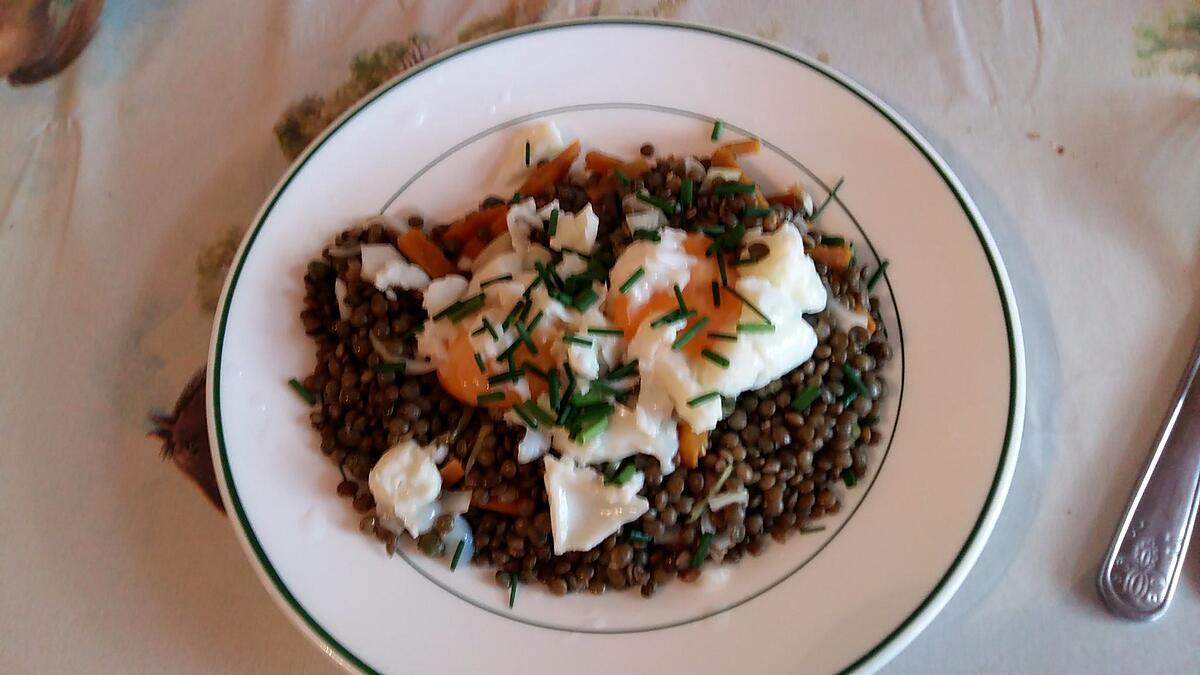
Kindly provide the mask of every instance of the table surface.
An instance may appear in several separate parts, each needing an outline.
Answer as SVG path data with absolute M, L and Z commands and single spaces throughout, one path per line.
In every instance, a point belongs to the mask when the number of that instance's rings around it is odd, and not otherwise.
M 1025 332 L 1030 383 L 1025 438 L 1008 503 L 980 561 L 946 610 L 885 672 L 1195 672 L 1200 669 L 1200 566 L 1190 560 L 1170 613 L 1152 625 L 1125 624 L 1104 613 L 1094 591 L 1095 571 L 1148 450 L 1200 322 L 1200 78 L 1179 73 L 1138 55 L 1137 27 L 1160 25 L 1170 8 L 1200 13 L 1196 0 L 1155 3 L 1129 0 L 826 2 L 420 2 L 389 3 L 187 2 L 108 2 L 91 45 L 67 71 L 39 85 L 0 88 L 0 427 L 6 431 L 0 481 L 0 672 L 332 672 L 334 667 L 290 625 L 261 588 L 231 529 L 147 440 L 147 411 L 166 407 L 205 358 L 221 262 L 288 163 L 271 131 L 283 110 L 306 94 L 331 91 L 346 79 L 353 54 L 420 31 L 438 50 L 490 29 L 567 16 L 641 13 L 702 22 L 762 36 L 820 58 L 876 91 L 922 130 L 962 178 L 989 222 L 1012 275 Z

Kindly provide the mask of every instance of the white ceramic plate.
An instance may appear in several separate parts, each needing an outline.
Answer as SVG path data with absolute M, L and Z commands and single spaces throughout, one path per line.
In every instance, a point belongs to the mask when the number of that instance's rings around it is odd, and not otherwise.
M 208 382 L 210 435 L 228 512 L 252 562 L 285 612 L 333 658 L 350 668 L 391 672 L 740 672 L 827 672 L 878 667 L 911 640 L 948 600 L 978 556 L 1000 510 L 1014 465 L 1022 426 L 1024 367 L 1019 325 L 1004 267 L 978 211 L 945 164 L 898 114 L 858 86 L 820 64 L 751 38 L 693 26 L 620 20 L 539 26 L 490 38 L 445 55 L 388 84 L 340 119 L 293 167 L 264 207 L 238 253 L 213 338 Z M 852 239 L 867 262 L 892 261 L 881 291 L 885 326 L 896 350 L 883 426 L 891 433 L 875 454 L 871 473 L 845 496 L 845 507 L 823 532 L 794 538 L 697 585 L 674 583 L 649 601 L 632 592 L 559 598 L 525 587 L 512 610 L 486 571 L 468 565 L 451 574 L 443 563 L 414 555 L 392 558 L 357 530 L 358 517 L 333 493 L 338 474 L 320 452 L 305 409 L 284 382 L 310 371 L 314 352 L 298 321 L 305 265 L 336 233 L 370 213 L 420 214 L 443 223 L 501 186 L 492 179 L 497 159 L 524 123 L 549 118 L 586 145 L 631 157 L 647 139 L 664 153 L 709 152 L 712 119 L 725 120 L 725 138 L 755 134 L 766 148 L 745 162 L 750 173 L 771 189 L 801 181 L 821 198 L 840 176 L 846 181 L 821 224 Z

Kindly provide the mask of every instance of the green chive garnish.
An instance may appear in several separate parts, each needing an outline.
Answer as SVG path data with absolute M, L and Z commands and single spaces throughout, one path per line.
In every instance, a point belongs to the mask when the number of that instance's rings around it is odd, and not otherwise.
M 519 369 L 513 369 L 499 373 L 488 378 L 489 384 L 494 385 L 500 384 L 511 381 L 514 382 L 520 379 L 524 374 L 523 370 Z
M 622 294 L 627 293 L 633 286 L 639 280 L 645 275 L 645 270 L 641 266 L 620 285 L 619 290 Z
M 475 361 L 480 372 L 486 372 L 486 368 L 482 357 L 479 352 L 475 352 L 474 357 Z
M 398 362 L 394 363 L 384 362 L 380 362 L 372 367 L 373 371 L 381 373 L 386 372 L 392 372 L 401 373 L 405 372 L 406 366 L 406 362 Z
M 683 332 L 675 341 L 672 346 L 673 350 L 678 351 L 692 339 L 705 326 L 709 323 L 709 317 L 705 316 L 701 316 L 698 320 Z
M 772 333 L 776 330 L 774 324 L 764 323 L 738 323 L 735 329 L 740 333 Z
M 548 236 L 554 236 L 556 232 L 559 218 L 559 209 L 553 209 L 550 214 L 549 224 L 547 230 Z
M 614 176 L 622 186 L 627 186 L 631 184 L 631 178 L 620 169 L 616 169 L 612 172 Z
M 773 209 L 765 208 L 753 207 L 755 208 L 745 208 L 741 215 L 744 218 L 760 218 L 765 217 L 771 213 Z
M 502 322 L 502 329 L 507 330 L 517 318 L 525 302 L 525 301 L 519 299 Z
M 890 260 L 884 260 L 874 272 L 869 279 L 867 285 L 867 290 L 871 291 L 875 286 L 883 277 L 885 272 L 890 264 Z
M 316 401 L 316 397 L 305 385 L 295 378 L 290 378 L 288 384 L 296 393 L 300 397 L 310 406 L 315 405 Z
M 708 331 L 707 336 L 713 339 L 734 342 L 738 340 L 738 335 L 724 332 L 712 331 Z
M 613 476 L 608 483 L 619 486 L 623 485 L 631 479 L 632 479 L 637 471 L 636 466 L 631 462 L 623 466 L 623 468 Z
M 730 182 L 716 186 L 713 190 L 714 196 L 727 196 L 737 194 L 744 194 L 753 193 L 757 187 L 753 184 L 749 183 L 736 183 Z
M 548 374 L 548 394 L 551 407 L 556 410 L 560 407 L 560 386 L 558 374 L 559 370 L 555 369 Z
M 553 426 L 556 421 L 556 417 L 533 401 L 526 401 L 524 405 L 525 410 L 540 422 L 549 426 Z
M 667 324 L 673 323 L 677 321 L 689 319 L 697 313 L 693 310 L 681 311 L 677 309 L 671 311 L 652 321 L 651 328 L 657 328 Z
M 527 372 L 527 373 L 535 375 L 541 379 L 547 381 L 549 380 L 549 374 L 531 362 L 527 361 L 522 363 L 521 368 Z
M 611 381 L 616 381 L 633 374 L 638 370 L 638 360 L 634 359 L 622 365 L 608 374 L 607 379 Z
M 540 322 L 544 314 L 544 311 L 539 311 L 528 324 L 526 328 L 530 333 L 534 330 Z
M 847 488 L 852 488 L 856 485 L 857 477 L 852 467 L 848 467 L 841 472 L 841 477 Z
M 758 263 L 760 259 L 756 257 L 750 256 L 748 257 L 735 260 L 728 264 L 733 267 L 739 267 L 753 264 Z
M 690 523 L 697 521 L 708 506 L 709 502 L 721 489 L 732 473 L 733 469 L 733 462 L 728 462 L 725 468 L 715 482 L 700 501 L 696 503 L 690 514 L 687 522 Z
M 860 426 L 865 426 L 869 427 L 877 425 L 881 419 L 875 415 L 869 415 L 869 416 L 862 418 Z
M 700 228 L 700 231 L 711 236 L 718 236 L 723 234 L 727 231 L 724 226 L 717 224 L 705 226 Z
M 517 585 L 518 583 L 517 576 L 514 574 L 510 576 L 510 587 L 508 605 L 511 610 L 514 607 L 517 590 Z
M 685 312 L 689 310 L 685 302 L 683 297 L 682 292 L 678 284 L 673 284 L 673 292 L 677 301 L 677 304 L 680 311 Z
M 773 326 L 773 323 L 767 315 L 753 303 L 746 298 L 734 288 L 730 286 L 726 286 L 727 290 L 740 300 L 744 304 L 748 307 L 766 323 Z
M 857 399 L 859 395 L 857 391 L 852 390 L 845 393 L 839 401 L 843 407 L 843 408 L 847 408 Z
M 819 387 L 813 386 L 796 393 L 790 406 L 794 411 L 803 413 L 821 396 L 821 390 Z
M 450 569 L 452 572 L 456 570 L 464 550 L 465 546 L 465 538 L 459 540 L 450 563 Z
M 487 331 L 491 336 L 493 340 L 499 340 L 499 335 L 494 326 L 486 316 L 482 320 L 482 325 Z
M 480 288 L 482 289 L 499 282 L 511 280 L 513 279 L 513 274 L 505 274 L 488 280 L 481 283 Z
M 833 188 L 819 206 L 815 210 L 813 214 L 809 219 L 810 222 L 815 222 L 829 203 L 834 199 L 838 191 L 844 182 L 844 176 L 837 181 L 837 182 Z
M 604 432 L 608 425 L 608 417 L 603 417 L 590 423 L 577 434 L 576 441 L 580 444 L 586 444 Z
M 719 308 L 721 304 L 720 295 L 720 287 L 719 283 L 714 279 L 711 283 L 711 290 L 713 301 L 714 307 Z
M 521 201 L 521 193 L 518 191 L 513 194 L 509 204 L 515 204 Z
M 514 324 L 520 339 L 523 343 L 524 342 L 532 355 L 538 355 L 538 350 L 529 333 L 525 326 L 519 321 Z
M 640 192 L 635 196 L 638 200 L 656 207 L 668 215 L 674 214 L 678 210 L 678 205 L 674 202 L 654 197 L 644 192 Z
M 586 332 L 591 335 L 614 336 L 624 336 L 624 331 L 621 329 L 594 327 L 589 327 Z
M 721 283 L 722 286 L 728 287 L 727 268 L 724 254 L 717 252 L 717 261 Z
M 869 396 L 869 391 L 862 379 L 860 371 L 848 362 L 843 362 L 843 372 L 853 389 L 863 396 Z
M 702 356 L 723 368 L 728 368 L 730 364 L 729 360 L 722 355 L 708 349 L 702 349 Z
M 530 166 L 531 162 L 531 143 L 527 140 L 525 143 L 525 149 L 524 159 L 526 167 Z
M 506 397 L 506 393 L 499 391 L 493 391 L 477 395 L 477 403 L 481 405 L 501 401 Z
M 696 550 L 693 555 L 691 561 L 692 568 L 699 568 L 707 558 L 711 541 L 713 536 L 710 532 L 702 535 Z
M 711 391 L 700 395 L 688 401 L 687 404 L 690 407 L 695 407 L 720 396 L 719 391 Z
M 591 260 L 591 255 L 580 250 L 570 247 L 562 247 L 561 250 L 564 253 L 570 253 L 575 255 L 586 261 Z
M 593 288 L 588 287 L 575 296 L 572 301 L 572 304 L 579 313 L 584 313 L 599 300 L 598 295 Z
M 652 537 L 640 530 L 630 530 L 628 533 L 629 540 L 644 543 L 648 543 L 652 541 Z
M 720 136 L 723 129 L 723 121 L 719 119 L 716 119 L 713 124 L 711 135 L 711 140 L 715 141 L 718 140 Z
M 593 345 L 593 341 L 591 339 L 571 334 L 564 334 L 562 337 L 563 341 L 573 344 L 589 347 Z
M 843 237 L 837 236 L 823 236 L 820 243 L 823 245 L 834 246 L 839 246 L 843 245 L 847 242 Z
M 521 419 L 530 429 L 538 429 L 538 421 L 526 409 L 525 405 L 521 403 L 512 406 L 513 412 L 518 415 Z
M 680 202 L 684 209 L 692 208 L 693 203 L 693 197 L 694 185 L 692 179 L 689 177 L 684 177 L 681 184 L 680 195 Z
M 661 241 L 661 236 L 658 231 L 650 230 L 637 230 L 632 235 L 634 240 L 642 240 L 654 242 L 658 242 Z
M 804 525 L 798 530 L 803 534 L 807 534 L 818 533 L 823 531 L 827 528 L 823 525 L 813 526 Z
M 422 325 L 407 332 L 401 336 L 401 341 L 410 341 L 414 339 L 424 330 L 424 326 Z

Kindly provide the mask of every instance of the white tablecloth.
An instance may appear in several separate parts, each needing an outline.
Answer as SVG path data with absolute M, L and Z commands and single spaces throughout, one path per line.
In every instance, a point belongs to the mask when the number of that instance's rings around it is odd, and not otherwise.
M 1030 383 L 1025 438 L 1009 501 L 976 569 L 939 618 L 888 668 L 888 672 L 1200 672 L 1200 566 L 1190 562 L 1169 615 L 1150 625 L 1125 624 L 1105 614 L 1093 590 L 1096 568 L 1143 461 L 1200 322 L 1200 81 L 1137 56 L 1136 28 L 1160 23 L 1170 7 L 1200 13 L 1196 0 L 1159 3 L 1125 0 L 706 2 L 143 2 L 109 1 L 92 44 L 65 73 L 33 86 L 0 89 L 0 672 L 330 672 L 334 667 L 291 626 L 260 586 L 227 524 L 157 452 L 157 444 L 145 438 L 147 410 L 166 407 L 205 358 L 220 261 L 287 165 L 271 129 L 284 109 L 307 93 L 329 93 L 346 78 L 352 54 L 421 31 L 436 50 L 490 28 L 570 15 L 643 11 L 755 33 L 821 58 L 878 92 L 924 131 L 963 179 L 990 223 L 1013 278 L 1025 331 Z M 1184 51 L 1172 62 L 1182 71 L 1194 66 Z

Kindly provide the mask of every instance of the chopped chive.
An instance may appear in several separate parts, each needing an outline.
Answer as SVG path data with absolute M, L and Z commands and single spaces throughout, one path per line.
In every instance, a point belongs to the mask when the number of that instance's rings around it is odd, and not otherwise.
M 556 232 L 559 218 L 559 209 L 556 208 L 551 210 L 547 232 L 548 236 L 554 236 Z
M 841 246 L 847 242 L 843 237 L 837 236 L 823 236 L 820 243 L 823 245 L 834 246 Z
M 497 359 L 499 361 L 501 360 L 510 362 L 510 370 L 514 369 L 511 364 L 517 350 L 524 342 L 518 338 L 513 340 L 513 342 L 502 352 L 500 354 Z
M 874 272 L 869 279 L 867 285 L 867 290 L 870 292 L 884 275 L 891 261 L 885 259 Z
M 721 283 L 722 286 L 728 287 L 727 268 L 725 258 L 723 254 L 717 252 L 717 261 Z
M 514 574 L 510 576 L 510 585 L 508 605 L 511 610 L 514 607 L 517 590 L 518 581 L 517 576 Z
M 693 310 L 689 310 L 685 312 L 675 309 L 659 317 L 651 322 L 651 328 L 657 328 L 677 321 L 689 319 L 697 313 Z
M 597 292 L 589 286 L 572 298 L 572 304 L 578 312 L 582 313 L 586 312 L 589 308 L 597 302 L 599 298 Z
M 589 347 L 593 345 L 593 341 L 591 339 L 571 334 L 563 334 L 562 341 L 570 343 Z
M 694 568 L 699 568 L 707 558 L 712 538 L 712 532 L 703 534 L 691 559 L 691 566 Z
M 853 389 L 863 396 L 869 396 L 869 390 L 863 381 L 859 370 L 848 362 L 843 362 L 843 372 Z
M 520 367 L 528 373 L 535 375 L 541 379 L 548 381 L 549 379 L 549 374 L 533 363 L 525 360 Z
M 540 276 L 536 276 L 525 289 L 523 292 L 523 297 L 528 299 L 535 288 L 542 283 L 542 279 Z
M 482 320 L 482 324 L 483 326 L 491 336 L 493 340 L 499 340 L 499 335 L 494 326 L 486 316 Z
M 678 209 L 678 205 L 674 202 L 654 197 L 644 192 L 638 192 L 636 196 L 638 200 L 656 207 L 668 215 L 674 214 Z
M 489 403 L 501 401 L 506 397 L 506 393 L 499 391 L 492 391 L 477 395 L 477 403 L 481 405 Z
M 806 525 L 799 528 L 800 534 L 809 534 L 823 532 L 827 527 L 823 525 L 812 526 Z
M 638 359 L 633 359 L 610 372 L 607 378 L 611 381 L 616 381 L 633 374 L 637 371 L 638 365 Z
M 452 572 L 456 570 L 464 550 L 465 546 L 465 538 L 461 538 L 458 543 L 450 563 L 450 569 Z
M 683 312 L 689 311 L 688 308 L 683 297 L 682 292 L 678 284 L 677 283 L 673 285 L 673 292 L 676 299 L 679 310 Z
M 774 324 L 764 323 L 738 323 L 735 329 L 740 333 L 772 333 L 776 330 Z
M 560 407 L 560 386 L 558 374 L 559 370 L 555 369 L 548 374 L 548 394 L 551 407 L 556 410 Z
M 551 298 L 563 305 L 570 306 L 574 303 L 574 299 L 571 295 L 559 290 L 553 290 L 548 293 Z
M 623 485 L 631 479 L 637 471 L 635 465 L 632 463 L 625 464 L 623 468 L 612 477 L 608 483 L 619 486 Z
M 623 294 L 627 293 L 633 286 L 639 280 L 645 275 L 645 271 L 643 267 L 639 267 L 636 271 L 631 274 L 620 286 L 619 291 Z
M 579 444 L 586 444 L 601 434 L 608 427 L 608 417 L 602 417 L 592 422 L 582 429 L 577 435 L 576 439 Z
M 653 540 L 651 536 L 640 530 L 630 530 L 628 533 L 628 538 L 632 541 L 644 543 L 648 543 Z
M 702 356 L 723 368 L 728 368 L 730 364 L 729 359 L 718 353 L 704 348 L 701 352 Z
M 511 381 L 514 382 L 520 379 L 524 376 L 524 371 L 518 368 L 519 369 L 512 369 L 499 373 L 488 378 L 489 384 L 494 385 L 500 384 Z
M 519 339 L 524 342 L 532 355 L 537 355 L 539 350 L 533 341 L 526 327 L 519 321 L 514 324 L 518 333 Z
M 515 204 L 521 201 L 522 196 L 519 191 L 513 193 L 513 195 L 509 203 L 511 204 Z
M 711 391 L 700 395 L 688 401 L 687 404 L 690 407 L 695 407 L 720 396 L 719 391 Z
M 403 373 L 406 368 L 406 363 L 402 361 L 394 363 L 386 362 L 381 362 L 375 365 L 371 368 L 376 372 L 382 373 L 385 372 L 390 372 Z
M 723 234 L 727 231 L 724 226 L 717 224 L 705 226 L 700 228 L 700 231 L 711 236 L 718 236 Z
M 513 412 L 518 415 L 521 419 L 530 429 L 538 429 L 538 421 L 526 409 L 525 405 L 522 403 L 518 403 L 512 407 Z
M 424 326 L 422 325 L 407 332 L 401 336 L 401 341 L 410 341 L 414 339 L 424 330 Z
M 486 328 L 482 325 L 480 327 L 471 332 L 471 336 L 476 336 L 480 335 L 485 332 L 486 332 Z
M 481 283 L 480 288 L 482 289 L 499 282 L 511 280 L 513 279 L 513 274 L 505 274 L 493 278 L 488 280 Z
M 844 408 L 849 406 L 857 399 L 859 395 L 857 391 L 852 390 L 847 392 L 843 395 L 839 401 Z
M 526 140 L 524 150 L 524 158 L 525 166 L 529 167 L 531 163 L 531 144 L 529 140 Z
M 843 482 L 847 488 L 853 488 L 857 482 L 857 476 L 852 467 L 848 467 L 840 473 Z
M 443 318 L 449 318 L 452 322 L 456 322 L 483 306 L 485 299 L 484 293 L 478 293 L 475 296 L 453 303 L 433 316 L 434 321 Z
M 578 385 L 573 371 L 568 362 L 564 366 L 567 376 L 567 380 L 566 387 L 560 398 L 559 423 L 562 423 L 569 411 L 566 408 L 570 408 L 569 401 Z
M 680 195 L 680 203 L 685 209 L 693 207 L 693 197 L 694 185 L 692 179 L 689 177 L 684 177 L 681 184 Z
M 580 250 L 570 247 L 565 247 L 565 246 L 560 249 L 564 253 L 570 253 L 575 255 L 579 257 L 585 261 L 591 260 L 591 255 Z
M 720 291 L 720 285 L 715 279 L 711 283 L 711 290 L 713 301 L 714 307 L 718 308 L 721 306 Z
M 560 402 L 562 407 L 560 409 L 556 421 L 559 426 L 564 426 L 569 419 L 573 416 L 574 410 L 574 406 L 568 402 L 569 396 L 564 395 Z
M 627 186 L 631 184 L 631 180 L 629 176 L 624 172 L 620 169 L 616 169 L 613 171 L 613 175 L 622 186 Z
M 592 335 L 615 336 L 624 336 L 624 331 L 621 329 L 594 327 L 589 327 L 586 332 Z
M 726 286 L 727 290 L 740 300 L 744 304 L 748 307 L 766 323 L 773 326 L 773 323 L 767 315 L 753 303 L 731 286 Z
M 540 322 L 543 317 L 544 313 L 543 311 L 539 311 L 527 325 L 526 327 L 528 331 L 532 332 L 537 326 Z
M 861 426 L 866 426 L 870 427 L 878 424 L 880 420 L 879 416 L 874 415 L 870 415 L 861 419 Z
M 505 318 L 502 323 L 502 329 L 507 331 L 508 329 L 517 318 L 525 302 L 524 300 L 518 300 Z
M 672 345 L 672 349 L 676 351 L 680 350 L 685 345 L 705 326 L 709 323 L 710 318 L 706 316 L 702 316 L 681 334 L 677 338 Z
M 706 335 L 713 339 L 734 342 L 738 341 L 738 336 L 727 332 L 709 331 Z
M 661 241 L 661 236 L 658 231 L 650 230 L 639 230 L 633 233 L 633 240 L 642 240 L 654 242 L 658 242 Z
M 542 423 L 548 426 L 553 426 L 556 421 L 556 417 L 536 403 L 532 401 L 526 401 L 524 405 L 525 410 Z
M 795 394 L 791 406 L 794 411 L 803 413 L 820 397 L 821 389 L 815 386 L 811 386 Z
M 480 372 L 486 372 L 485 364 L 481 355 L 479 352 L 475 352 L 474 357 L 475 361 Z
M 719 119 L 715 119 L 713 125 L 710 139 L 716 142 L 719 138 L 723 129 L 723 121 Z
M 288 384 L 296 393 L 300 397 L 310 406 L 315 405 L 316 401 L 316 397 L 305 385 L 295 378 L 290 378 Z
M 716 481 L 701 500 L 695 504 L 690 514 L 687 522 L 692 523 L 699 519 L 703 512 L 708 506 L 709 502 L 721 489 L 732 473 L 733 469 L 733 462 L 728 462 L 725 468 Z
M 819 206 L 815 210 L 811 217 L 807 220 L 811 222 L 815 222 L 829 203 L 834 199 L 838 191 L 844 182 L 844 176 L 837 181 L 837 182 L 833 188 Z
M 760 218 L 768 216 L 773 210 L 769 208 L 753 207 L 749 208 L 745 208 L 741 215 L 744 218 Z
M 757 187 L 751 183 L 723 183 L 717 186 L 713 190 L 714 196 L 727 196 L 735 194 L 746 194 L 754 192 Z
M 728 264 L 734 267 L 739 267 L 754 264 L 759 262 L 760 258 L 752 256 L 745 258 L 741 258 L 733 261 Z

